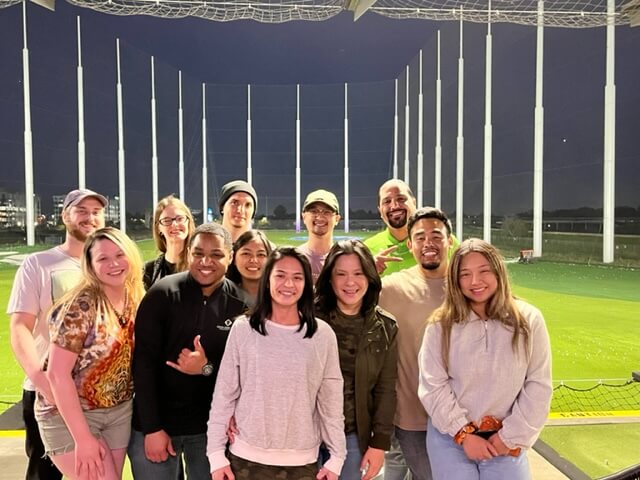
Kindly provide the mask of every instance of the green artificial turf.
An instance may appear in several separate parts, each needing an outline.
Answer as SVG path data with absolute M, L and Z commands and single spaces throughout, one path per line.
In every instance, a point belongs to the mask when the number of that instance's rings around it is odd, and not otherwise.
M 583 425 L 545 427 L 540 438 L 546 443 L 581 470 L 592 478 L 597 478 L 623 470 L 640 462 L 640 424 L 636 423 L 624 424 Z

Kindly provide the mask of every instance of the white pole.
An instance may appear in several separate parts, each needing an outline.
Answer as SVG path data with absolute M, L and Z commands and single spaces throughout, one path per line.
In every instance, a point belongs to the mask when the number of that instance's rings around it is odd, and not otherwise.
M 202 82 L 202 183 L 203 223 L 209 222 L 207 216 L 208 212 L 207 167 L 207 142 L 206 111 L 206 85 Z
M 348 84 L 345 82 L 344 89 L 344 210 L 343 214 L 344 222 L 344 231 L 349 233 L 349 136 L 348 129 L 349 125 L 348 116 Z
M 296 232 L 301 232 L 301 129 L 300 106 L 300 85 L 297 83 L 296 90 L 296 166 L 295 170 L 296 200 Z
M 86 188 L 86 181 L 85 164 L 86 160 L 85 137 L 84 119 L 83 80 L 82 52 L 81 47 L 81 27 L 80 16 L 77 16 L 77 50 L 78 55 L 77 78 L 78 124 L 78 185 L 80 189 Z
M 155 70 L 154 57 L 151 55 L 151 114 L 152 136 L 152 157 L 151 161 L 152 165 L 152 205 L 154 209 L 158 201 L 158 167 L 157 144 L 157 117 L 155 91 Z
M 250 85 L 247 85 L 247 182 L 252 185 L 252 132 L 251 109 L 251 89 Z
M 25 193 L 26 223 L 27 245 L 31 246 L 35 245 L 35 236 L 34 193 L 33 166 L 33 152 L 31 122 L 30 88 L 29 51 L 27 45 L 26 0 L 23 0 L 23 73 L 24 116 L 24 151 L 25 173 Z
M 607 5 L 608 18 L 606 30 L 606 73 L 604 117 L 604 173 L 603 178 L 604 182 L 603 195 L 603 263 L 610 263 L 614 262 L 615 238 L 615 149 L 616 144 L 615 137 L 616 133 L 615 110 L 616 93 L 615 78 L 615 0 L 608 0 Z
M 120 44 L 118 39 L 116 39 L 117 69 L 117 108 L 118 130 L 118 162 L 119 206 L 120 230 L 126 234 L 126 180 L 124 140 L 123 102 L 123 93 L 121 79 Z
M 538 14 L 537 35 L 536 58 L 536 90 L 534 118 L 534 180 L 533 217 L 533 241 L 534 257 L 540 257 L 542 253 L 543 191 L 543 160 L 544 126 L 543 89 L 543 82 L 544 66 L 543 62 L 544 48 L 544 0 L 538 0 Z
M 185 198 L 184 175 L 184 142 L 183 119 L 182 86 L 182 75 L 180 70 L 178 77 L 179 95 L 178 120 L 179 160 L 178 168 L 179 174 L 179 191 L 180 199 L 186 202 Z
M 442 162 L 442 148 L 441 144 L 442 140 L 441 117 L 442 100 L 441 81 L 441 73 L 440 69 L 441 65 L 441 55 L 440 32 L 438 29 L 437 38 L 437 64 L 436 87 L 436 133 L 434 159 L 435 166 L 434 179 L 434 192 L 435 190 L 434 206 L 439 209 L 441 208 L 442 170 L 441 166 Z
M 398 100 L 398 78 L 395 81 L 395 103 L 394 126 L 394 140 L 393 163 L 393 178 L 396 179 L 398 178 L 398 161 L 399 139 L 399 129 Z
M 424 158 L 423 149 L 423 127 L 424 117 L 423 92 L 423 50 L 420 48 L 419 57 L 419 83 L 418 106 L 418 135 L 417 158 L 417 187 L 416 185 L 417 193 L 417 198 L 418 206 L 423 206 L 423 162 Z
M 485 91 L 485 115 L 484 138 L 484 165 L 483 226 L 483 237 L 485 241 L 491 242 L 491 217 L 492 169 L 492 114 L 491 110 L 492 94 L 492 46 L 491 23 L 491 3 L 489 0 L 488 9 L 487 29 L 486 42 Z
M 404 180 L 408 185 L 410 181 L 409 162 L 409 146 L 410 132 L 409 128 L 410 124 L 410 118 L 409 95 L 409 65 L 406 68 L 406 90 L 405 113 L 405 129 L 404 168 Z
M 456 151 L 456 236 L 461 242 L 463 238 L 463 223 L 464 219 L 463 212 L 463 205 L 464 197 L 463 193 L 464 185 L 464 137 L 463 133 L 464 125 L 464 67 L 463 44 L 463 17 L 461 10 L 460 19 L 460 28 L 458 71 L 458 107 Z

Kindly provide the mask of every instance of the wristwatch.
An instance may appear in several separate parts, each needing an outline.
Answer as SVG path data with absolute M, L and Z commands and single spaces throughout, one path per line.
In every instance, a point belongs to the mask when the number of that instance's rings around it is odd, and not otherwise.
M 214 370 L 213 364 L 209 362 L 207 362 L 202 368 L 202 375 L 207 377 L 212 375 Z
M 462 445 L 464 440 L 467 435 L 474 434 L 478 429 L 474 422 L 470 422 L 462 427 L 457 433 L 454 437 L 454 442 L 459 445 Z

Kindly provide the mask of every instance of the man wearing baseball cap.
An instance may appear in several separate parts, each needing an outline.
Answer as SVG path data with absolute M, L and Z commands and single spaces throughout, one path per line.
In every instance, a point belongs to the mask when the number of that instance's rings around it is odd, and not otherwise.
M 107 204 L 107 198 L 86 188 L 68 192 L 63 203 L 62 218 L 66 230 L 64 243 L 51 249 L 29 255 L 17 271 L 6 313 L 10 316 L 10 340 L 15 357 L 27 376 L 23 385 L 23 417 L 26 429 L 26 452 L 29 458 L 26 475 L 27 480 L 61 479 L 62 475 L 46 456 L 33 411 L 36 388 L 52 399 L 50 388 L 41 366 L 49 345 L 47 314 L 51 306 L 67 290 L 78 282 L 81 274 L 80 259 L 86 238 L 97 229 L 105 226 L 104 211 Z
M 312 191 L 308 194 L 303 205 L 302 218 L 309 235 L 308 240 L 298 248 L 309 260 L 311 265 L 314 285 L 324 264 L 327 255 L 333 244 L 333 231 L 340 220 L 339 209 L 339 204 L 337 198 L 333 193 L 323 189 Z
M 231 234 L 233 243 L 241 235 L 245 232 L 251 229 L 251 224 L 257 209 L 257 194 L 253 187 L 247 182 L 240 180 L 236 180 L 228 183 L 223 186 L 220 192 L 219 199 L 219 211 L 222 216 L 222 224 Z

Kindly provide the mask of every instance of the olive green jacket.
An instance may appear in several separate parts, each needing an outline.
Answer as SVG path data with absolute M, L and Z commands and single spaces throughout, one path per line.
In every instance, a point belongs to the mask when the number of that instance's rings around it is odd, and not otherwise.
M 355 406 L 357 433 L 362 454 L 369 447 L 385 450 L 390 449 L 390 438 L 393 431 L 393 423 L 396 407 L 397 349 L 397 327 L 394 316 L 377 306 L 370 318 L 365 319 L 362 335 L 357 346 L 355 373 Z M 330 315 L 325 320 L 335 329 Z M 335 333 L 339 336 L 339 331 Z

